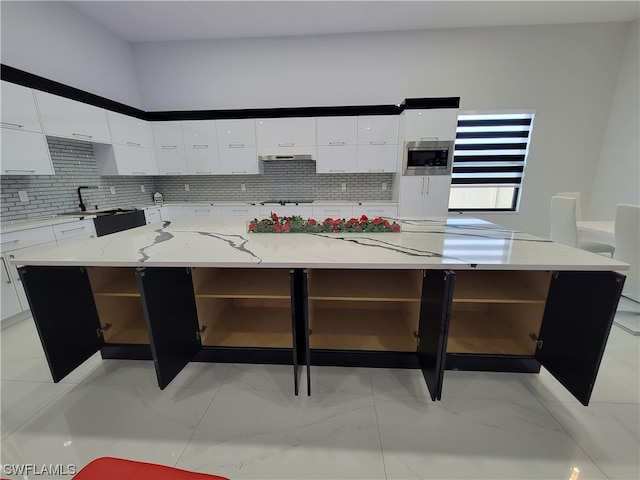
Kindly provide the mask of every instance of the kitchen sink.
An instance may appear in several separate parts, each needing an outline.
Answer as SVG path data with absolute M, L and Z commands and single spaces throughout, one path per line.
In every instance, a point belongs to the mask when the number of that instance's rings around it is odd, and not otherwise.
M 101 210 L 85 211 L 78 211 L 59 213 L 56 215 L 61 216 L 77 216 L 81 217 L 88 216 L 105 216 L 125 213 L 139 211 L 136 209 L 130 209 L 116 208 L 114 209 Z

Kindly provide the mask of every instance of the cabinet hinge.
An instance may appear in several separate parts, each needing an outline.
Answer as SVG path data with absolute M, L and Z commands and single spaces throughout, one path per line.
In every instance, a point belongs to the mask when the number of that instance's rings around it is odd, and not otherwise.
M 543 345 L 543 340 L 539 339 L 539 337 L 534 333 L 530 333 L 529 336 L 536 344 L 537 349 L 542 349 Z
M 196 338 L 200 341 L 202 340 L 202 336 L 207 327 L 206 325 L 202 325 L 199 330 L 196 331 Z
M 309 336 L 313 335 L 312 334 L 312 330 L 313 329 L 309 328 L 308 333 Z
M 102 337 L 104 336 L 104 332 L 108 330 L 112 327 L 112 324 L 108 323 L 105 324 L 105 325 L 100 328 L 96 329 L 96 332 L 98 337 Z
M 413 331 L 412 333 L 414 338 L 416 341 L 416 345 L 419 346 L 420 344 L 420 337 L 418 335 L 417 331 Z

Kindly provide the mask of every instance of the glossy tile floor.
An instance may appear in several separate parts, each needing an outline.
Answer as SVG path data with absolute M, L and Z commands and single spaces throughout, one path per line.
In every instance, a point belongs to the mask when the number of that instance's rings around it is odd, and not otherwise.
M 603 479 L 637 480 L 640 476 L 640 338 L 614 325 L 589 408 L 581 405 L 545 371 L 538 375 L 460 372 L 446 371 L 442 402 L 431 402 L 419 371 L 359 368 L 312 368 L 312 397 L 293 395 L 291 367 L 243 365 L 190 364 L 163 392 L 157 388 L 152 362 L 103 360 L 97 354 L 57 385 L 53 383 L 31 318 L 1 331 L 2 464 L 72 464 L 80 467 L 99 456 L 117 456 L 223 475 L 233 479 Z M 24 477 L 7 474 L 5 466 L 0 476 L 16 479 Z M 32 476 L 23 478 L 71 478 L 67 476 Z

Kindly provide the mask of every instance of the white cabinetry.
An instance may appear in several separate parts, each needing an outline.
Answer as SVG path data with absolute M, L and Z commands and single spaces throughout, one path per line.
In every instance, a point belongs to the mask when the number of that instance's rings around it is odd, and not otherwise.
M 326 218 L 343 218 L 348 219 L 352 218 L 353 214 L 353 205 L 325 205 L 320 204 L 316 205 L 312 205 L 312 215 L 316 220 L 320 221 Z
M 402 176 L 400 185 L 399 213 L 401 217 L 416 218 L 439 217 L 446 217 L 448 213 L 449 194 L 451 182 L 451 175 L 435 175 L 433 176 Z
M 184 206 L 184 216 L 204 216 L 208 217 L 221 215 L 220 207 L 215 206 L 211 205 L 190 205 L 188 206 Z
M 149 207 L 151 208 L 146 208 L 144 211 L 146 224 L 150 224 L 159 223 L 162 221 L 160 211 L 160 207 Z
M 181 205 L 171 205 L 169 206 L 164 206 L 160 207 L 160 215 L 162 221 L 169 221 L 175 218 L 179 218 L 184 216 L 184 207 Z
M 295 117 L 293 118 L 268 118 L 255 120 L 256 126 L 256 135 L 258 151 L 258 155 L 282 155 L 311 154 L 313 159 L 317 159 L 316 140 L 316 117 Z
M 107 111 L 107 116 L 111 133 L 112 142 L 116 144 L 147 148 L 151 148 L 148 122 L 144 120 L 110 111 Z
M 216 123 L 220 169 L 220 174 L 259 174 L 259 166 L 257 156 L 256 144 L 255 121 L 252 119 L 231 119 L 227 120 L 217 120 Z
M 184 142 L 187 174 L 192 175 L 211 175 L 220 173 L 220 168 L 216 128 L 216 120 L 205 120 L 199 121 L 182 121 L 182 126 Z
M 357 117 L 353 116 L 346 116 L 344 117 L 321 117 L 317 118 L 317 141 L 318 145 L 317 149 L 318 153 L 316 165 L 316 173 L 352 173 L 356 172 L 357 146 L 357 128 L 358 124 Z
M 275 212 L 279 217 L 286 216 L 292 216 L 297 215 L 301 216 L 306 219 L 313 216 L 312 205 L 265 205 L 259 207 L 260 213 L 260 217 L 263 218 L 267 217 L 272 213 L 270 212 Z
M 365 215 L 370 218 L 381 217 L 387 217 L 394 218 L 398 216 L 398 208 L 396 205 L 376 204 L 368 204 L 364 205 L 359 205 L 353 206 L 353 216 L 357 218 L 362 217 L 360 216 Z
M 96 237 L 96 233 L 94 223 L 92 219 L 85 219 L 72 222 L 54 225 L 53 229 L 56 240 L 58 246 L 63 246 L 82 241 Z
M 237 216 L 244 217 L 248 219 L 253 219 L 260 215 L 260 207 L 256 205 L 225 205 L 219 207 L 222 216 Z
M 168 121 L 164 122 L 152 122 L 153 142 L 155 150 L 158 174 L 163 175 L 183 175 L 187 174 L 187 169 L 182 130 L 182 123 L 179 121 Z
M 374 115 L 357 117 L 358 125 L 358 143 L 356 167 L 356 171 L 362 173 L 386 172 L 395 173 L 398 169 L 398 136 L 399 120 L 397 115 Z
M 456 136 L 458 109 L 423 109 L 421 110 L 407 110 L 403 113 L 405 125 L 404 130 L 404 141 L 455 140 Z
M 33 91 L 25 87 L 2 81 L 1 124 L 1 141 L 2 175 L 53 175 L 54 171 L 45 137 L 43 133 L 36 105 Z
M 45 135 L 99 143 L 111 143 L 111 138 L 105 110 L 97 107 L 44 92 L 36 91 L 36 98 L 44 129 Z

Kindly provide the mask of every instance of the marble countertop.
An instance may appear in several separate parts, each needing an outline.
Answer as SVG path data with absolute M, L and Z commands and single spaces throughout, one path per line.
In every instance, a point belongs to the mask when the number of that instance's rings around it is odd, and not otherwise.
M 401 233 L 299 233 L 271 234 L 247 233 L 247 220 L 239 217 L 184 217 L 168 222 L 152 224 L 75 244 L 36 252 L 17 252 L 12 263 L 22 265 L 93 266 L 155 266 L 299 268 L 451 269 L 530 270 L 627 270 L 628 265 L 609 258 L 496 225 L 479 219 L 454 217 L 435 219 L 403 221 Z
M 85 215 L 84 217 L 76 216 L 52 216 L 33 219 L 13 221 L 14 222 L 2 222 L 0 229 L 0 233 L 6 233 L 34 228 L 50 226 L 78 221 L 84 218 L 94 218 L 96 215 Z

